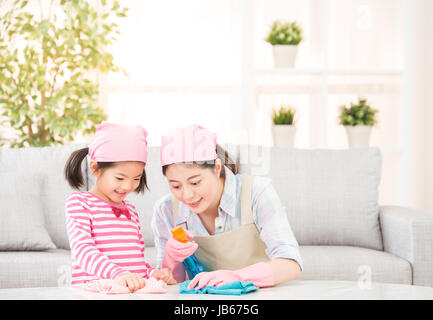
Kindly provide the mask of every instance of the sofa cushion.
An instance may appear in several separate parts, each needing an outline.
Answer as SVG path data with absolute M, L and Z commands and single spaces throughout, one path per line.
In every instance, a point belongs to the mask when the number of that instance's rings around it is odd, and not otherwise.
M 56 248 L 50 237 L 45 227 L 44 217 L 42 204 L 40 200 L 41 196 L 41 177 L 37 174 L 33 175 L 25 174 L 20 174 L 5 172 L 1 172 L 0 197 L 0 250 L 5 251 L 28 250 L 43 250 Z
M 300 279 L 303 280 L 340 280 L 355 281 L 362 286 L 367 286 L 369 281 L 378 282 L 402 284 L 412 284 L 412 269 L 409 262 L 391 254 L 381 251 L 357 247 L 339 246 L 300 246 L 300 253 L 303 259 L 304 265 L 304 269 Z
M 67 159 L 72 152 L 86 146 L 85 144 L 78 145 L 71 145 L 47 147 L 38 148 L 0 149 L 0 170 L 15 175 L 27 174 L 31 176 L 37 175 L 41 177 L 40 201 L 34 205 L 41 205 L 44 213 L 45 223 L 47 229 L 55 245 L 59 248 L 69 249 L 69 243 L 65 221 L 65 200 L 68 195 L 74 191 L 68 184 L 64 177 L 63 171 Z M 87 162 L 83 160 L 83 174 L 86 178 Z M 23 190 L 28 188 L 26 184 L 22 183 L 20 188 Z
M 69 250 L 55 249 L 50 250 L 26 252 L 0 252 L 0 288 L 40 287 L 46 287 L 69 286 L 71 278 L 71 258 Z
M 300 245 L 342 245 L 357 246 L 380 250 L 383 248 L 379 219 L 378 188 L 381 172 L 381 158 L 380 151 L 375 148 L 336 150 L 310 150 L 275 148 L 264 147 L 249 145 L 243 145 L 240 152 L 240 171 L 256 175 L 263 175 L 272 178 L 274 186 L 286 210 L 290 224 Z

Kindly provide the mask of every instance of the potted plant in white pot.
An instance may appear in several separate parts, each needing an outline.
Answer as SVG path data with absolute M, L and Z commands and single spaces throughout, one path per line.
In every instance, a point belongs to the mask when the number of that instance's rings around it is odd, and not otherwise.
M 295 139 L 296 132 L 296 128 L 294 124 L 294 118 L 296 111 L 292 107 L 286 108 L 282 105 L 278 111 L 274 109 L 272 117 L 273 123 L 272 129 L 274 144 L 275 146 L 283 148 L 293 148 Z
M 302 41 L 302 29 L 298 26 L 296 22 L 282 22 L 278 20 L 273 23 L 273 24 L 269 33 L 265 40 L 271 44 L 273 48 L 274 63 L 275 67 L 280 68 L 293 68 L 295 65 L 298 48 L 298 44 Z
M 376 116 L 378 111 L 367 104 L 367 99 L 363 98 L 359 98 L 357 104 L 351 103 L 351 107 L 342 106 L 341 109 L 339 118 L 340 124 L 344 126 L 347 134 L 349 147 L 353 148 L 360 147 L 369 147 L 371 132 L 373 126 L 377 123 Z

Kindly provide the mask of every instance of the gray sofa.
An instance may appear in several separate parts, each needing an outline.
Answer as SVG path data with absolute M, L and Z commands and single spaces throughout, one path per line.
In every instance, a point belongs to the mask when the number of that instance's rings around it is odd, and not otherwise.
M 302 279 L 310 279 L 368 281 L 433 286 L 433 214 L 402 207 L 378 206 L 378 189 L 381 173 L 381 157 L 379 149 L 317 150 L 284 149 L 245 145 L 225 145 L 239 163 L 241 172 L 271 177 L 287 213 L 290 224 L 299 244 L 304 266 Z M 0 288 L 51 286 L 68 286 L 70 281 L 71 263 L 64 213 L 64 200 L 72 190 L 63 178 L 63 167 L 69 154 L 84 145 L 67 145 L 55 147 L 15 149 L 0 149 Z M 150 191 L 142 195 L 132 194 L 128 196 L 138 209 L 146 247 L 145 256 L 148 263 L 154 266 L 156 255 L 150 223 L 154 204 L 157 199 L 169 192 L 167 184 L 161 172 L 158 147 L 149 147 L 149 160 L 146 169 Z M 94 182 L 85 163 L 83 164 L 87 179 L 85 190 L 89 188 Z

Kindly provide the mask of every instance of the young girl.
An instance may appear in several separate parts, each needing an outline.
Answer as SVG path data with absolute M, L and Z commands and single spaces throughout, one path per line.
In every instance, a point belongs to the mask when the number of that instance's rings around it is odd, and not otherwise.
M 141 193 L 147 188 L 145 166 L 147 159 L 147 133 L 141 126 L 127 126 L 104 122 L 99 127 L 91 146 L 73 152 L 67 161 L 65 168 L 65 177 L 73 188 L 78 189 L 84 185 L 82 170 L 82 161 L 88 156 L 90 160 L 90 170 L 96 178 L 96 183 L 91 190 L 82 192 L 74 192 L 66 199 L 66 221 L 71 249 L 72 263 L 72 286 L 78 286 L 100 279 L 116 279 L 118 283 L 128 287 L 131 292 L 141 289 L 145 286 L 145 279 L 151 276 L 170 284 L 175 282 L 169 269 L 156 270 L 144 261 L 144 243 L 141 233 L 138 213 L 135 208 L 125 197 L 133 191 Z
M 177 282 L 185 280 L 185 272 L 182 261 L 193 253 L 208 272 L 199 273 L 189 284 L 188 289 L 195 287 L 199 289 L 205 286 L 216 286 L 235 281 L 250 281 L 259 287 L 267 287 L 300 278 L 302 265 L 298 244 L 289 225 L 286 213 L 272 184 L 270 179 L 238 174 L 236 165 L 230 160 L 227 164 L 228 154 L 216 144 L 216 134 L 198 126 L 192 126 L 175 130 L 162 138 L 161 155 L 161 165 L 168 182 L 171 193 L 159 200 L 155 205 L 152 226 L 158 251 L 158 264 L 171 269 Z M 180 224 L 188 228 L 187 236 L 195 241 L 184 243 L 175 240 L 170 234 L 171 228 Z

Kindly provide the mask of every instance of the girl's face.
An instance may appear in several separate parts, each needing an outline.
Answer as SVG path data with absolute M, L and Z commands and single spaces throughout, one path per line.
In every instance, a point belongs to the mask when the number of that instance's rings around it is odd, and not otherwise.
M 140 180 L 145 164 L 142 162 L 118 162 L 115 166 L 103 169 L 99 169 L 96 162 L 91 162 L 90 165 L 93 175 L 97 178 L 95 187 L 92 189 L 95 193 L 107 201 L 117 205 L 123 205 L 123 201 L 125 197 L 139 186 Z
M 221 162 L 217 160 L 214 169 L 210 169 L 202 168 L 196 165 L 186 164 L 173 164 L 168 167 L 165 174 L 168 181 L 171 192 L 173 196 L 183 203 L 188 206 L 191 211 L 197 214 L 203 213 L 210 208 L 218 207 L 222 192 L 219 192 L 220 188 L 222 182 L 220 178 L 221 167 Z

